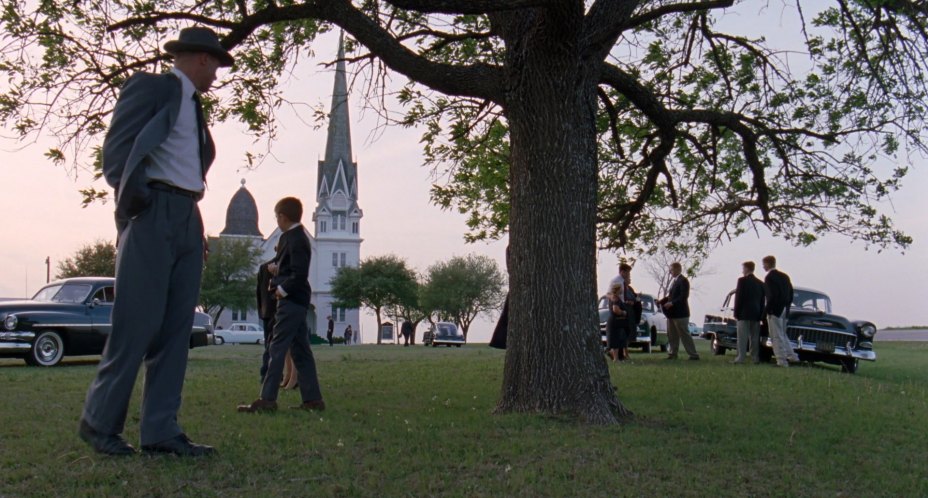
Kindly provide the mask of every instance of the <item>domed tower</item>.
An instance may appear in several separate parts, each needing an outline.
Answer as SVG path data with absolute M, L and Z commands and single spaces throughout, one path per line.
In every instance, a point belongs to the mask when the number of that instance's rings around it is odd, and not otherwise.
M 258 209 L 254 198 L 245 186 L 246 181 L 242 179 L 240 188 L 233 196 L 227 208 L 225 228 L 220 232 L 220 236 L 226 236 L 263 237 L 258 227 Z
M 258 210 L 255 199 L 245 186 L 246 181 L 242 178 L 241 186 L 232 197 L 227 208 L 225 226 L 218 237 L 209 237 L 208 244 L 213 248 L 217 248 L 217 241 L 227 241 L 231 239 L 244 240 L 249 242 L 255 247 L 260 248 L 264 242 L 263 236 L 258 227 Z M 261 323 L 254 309 L 230 309 L 226 308 L 217 318 L 214 325 L 218 327 L 227 328 L 231 322 L 238 322 Z

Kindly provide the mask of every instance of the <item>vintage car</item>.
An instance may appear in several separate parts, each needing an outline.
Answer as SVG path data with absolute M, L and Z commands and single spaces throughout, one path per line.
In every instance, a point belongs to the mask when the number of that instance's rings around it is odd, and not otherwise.
M 215 329 L 213 333 L 214 337 L 214 343 L 219 346 L 226 343 L 233 344 L 239 343 L 252 344 L 264 344 L 264 330 L 262 325 L 244 322 L 234 322 L 226 329 Z
M 666 332 L 666 319 L 651 295 L 641 293 L 639 297 L 642 303 L 642 315 L 638 327 L 637 336 L 629 341 L 629 347 L 640 347 L 643 352 L 650 352 L 653 347 L 658 346 L 662 352 L 667 350 L 668 338 Z M 603 348 L 607 343 L 606 328 L 609 315 L 609 300 L 605 295 L 599 298 L 598 307 L 601 337 Z
M 853 374 L 858 370 L 859 360 L 876 361 L 876 355 L 873 349 L 873 338 L 877 330 L 873 323 L 866 321 L 852 321 L 832 313 L 831 301 L 827 294 L 807 288 L 795 287 L 787 323 L 787 335 L 793 348 L 799 356 L 801 361 L 830 363 L 841 366 L 843 371 Z M 725 298 L 722 308 L 716 313 L 705 315 L 703 336 L 712 341 L 712 351 L 717 355 L 722 355 L 729 349 L 737 350 L 736 320 L 733 315 L 735 292 L 731 291 Z M 768 362 L 773 356 L 772 346 L 765 323 L 761 324 L 761 361 Z
M 0 357 L 13 358 L 23 358 L 27 364 L 37 366 L 55 366 L 65 356 L 95 355 L 101 354 L 111 328 L 110 316 L 114 299 L 114 279 L 109 277 L 79 277 L 53 282 L 40 289 L 31 300 L 7 301 L 0 303 Z M 190 339 L 190 347 L 206 346 L 212 342 L 212 322 L 208 314 L 196 312 Z
M 430 325 L 429 329 L 423 334 L 423 345 L 436 347 L 440 345 L 461 347 L 466 341 L 465 337 L 454 323 L 448 322 L 438 322 Z

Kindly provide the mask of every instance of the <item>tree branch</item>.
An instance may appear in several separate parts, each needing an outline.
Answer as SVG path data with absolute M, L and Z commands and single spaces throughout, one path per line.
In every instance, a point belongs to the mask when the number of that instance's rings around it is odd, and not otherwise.
M 595 47 L 606 45 L 611 48 L 615 41 L 624 31 L 671 14 L 701 11 L 730 7 L 734 4 L 734 0 L 709 0 L 698 2 L 693 2 L 666 4 L 635 16 L 631 16 L 633 9 L 641 2 L 628 0 L 597 0 L 590 9 L 587 15 L 587 33 L 586 38 L 588 46 Z
M 558 3 L 557 0 L 385 0 L 392 5 L 404 9 L 427 13 L 460 14 L 482 14 L 531 8 L 546 7 Z
M 141 25 L 157 24 L 160 20 L 175 19 L 187 19 L 206 25 L 229 30 L 220 42 L 228 50 L 232 50 L 260 27 L 278 22 L 295 21 L 312 18 L 334 23 L 350 34 L 393 70 L 405 75 L 411 79 L 448 95 L 469 96 L 501 103 L 503 99 L 502 72 L 498 67 L 482 63 L 470 65 L 456 65 L 433 62 L 411 51 L 386 30 L 351 4 L 350 0 L 309 0 L 303 3 L 281 7 L 271 5 L 243 18 L 238 22 L 225 21 L 198 15 L 182 13 L 156 13 L 149 16 L 124 20 L 109 27 L 110 31 Z M 475 4 L 497 3 L 486 0 Z

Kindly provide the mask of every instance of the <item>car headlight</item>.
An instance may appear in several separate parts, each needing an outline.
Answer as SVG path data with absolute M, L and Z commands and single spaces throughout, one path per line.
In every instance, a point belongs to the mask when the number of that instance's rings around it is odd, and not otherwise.
M 866 324 L 860 328 L 860 333 L 865 337 L 869 338 L 874 336 L 876 332 L 876 327 L 870 324 Z
M 14 314 L 10 314 L 5 317 L 3 321 L 4 329 L 12 331 L 17 327 L 18 323 L 18 317 Z

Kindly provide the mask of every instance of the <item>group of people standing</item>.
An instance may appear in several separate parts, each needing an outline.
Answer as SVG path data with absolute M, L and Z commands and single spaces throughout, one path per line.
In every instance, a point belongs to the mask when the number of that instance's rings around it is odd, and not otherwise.
M 642 304 L 637 292 L 631 287 L 631 266 L 622 262 L 619 267 L 619 275 L 611 280 L 608 294 L 610 313 L 607 322 L 607 353 L 613 361 L 620 362 L 628 359 L 628 342 L 635 337 L 637 328 L 642 316 Z M 676 360 L 681 341 L 690 359 L 699 361 L 699 356 L 688 330 L 690 313 L 688 302 L 690 283 L 682 273 L 682 265 L 678 262 L 673 262 L 669 268 L 671 279 L 667 294 L 656 302 L 662 308 L 667 321 L 668 347 L 668 360 Z
M 628 346 L 631 338 L 635 337 L 637 327 L 642 315 L 642 304 L 637 293 L 631 285 L 631 266 L 625 263 L 621 263 L 619 269 L 619 275 L 611 280 L 607 297 L 609 301 L 609 317 L 606 323 L 607 342 L 606 354 L 615 362 L 625 361 L 629 359 Z
M 334 346 L 335 323 L 332 316 L 330 314 L 327 318 L 327 326 L 326 337 L 328 342 L 330 346 Z M 343 339 L 345 345 L 351 344 L 354 333 L 352 328 L 350 324 L 346 328 L 343 333 Z
M 773 255 L 762 258 L 762 265 L 767 274 L 763 282 L 754 275 L 755 263 L 751 261 L 742 262 L 742 276 L 738 280 L 735 293 L 734 316 L 736 320 L 737 342 L 737 354 L 732 363 L 740 364 L 745 362 L 749 350 L 754 364 L 760 363 L 760 324 L 765 318 L 778 367 L 788 367 L 790 363 L 799 361 L 799 357 L 792 348 L 786 333 L 786 324 L 790 307 L 793 300 L 793 288 L 789 276 L 776 268 L 776 259 Z
M 778 367 L 788 367 L 789 363 L 798 362 L 799 358 L 791 346 L 786 333 L 786 325 L 789 309 L 793 299 L 793 289 L 789 276 L 776 268 L 776 257 L 767 256 L 762 259 L 763 267 L 767 274 L 763 282 L 754 275 L 755 265 L 753 261 L 747 261 L 742 264 L 742 276 L 738 280 L 735 295 L 734 316 L 737 322 L 737 356 L 731 363 L 745 363 L 748 350 L 754 363 L 760 363 L 760 322 L 766 320 Z M 622 361 L 628 358 L 628 342 L 634 335 L 641 318 L 641 303 L 637 294 L 631 286 L 631 266 L 622 262 L 619 267 L 619 274 L 610 282 L 608 294 L 610 313 L 607 323 L 607 353 L 613 361 Z M 667 320 L 668 350 L 668 360 L 676 360 L 681 343 L 690 360 L 700 360 L 688 328 L 690 313 L 688 302 L 690 287 L 688 279 L 683 275 L 681 262 L 674 262 L 668 267 L 671 279 L 666 296 L 657 301 Z

